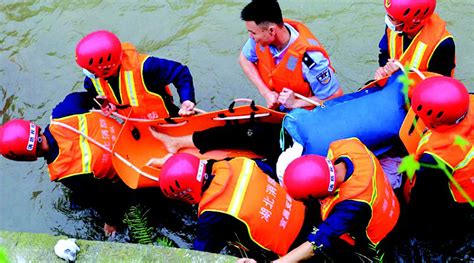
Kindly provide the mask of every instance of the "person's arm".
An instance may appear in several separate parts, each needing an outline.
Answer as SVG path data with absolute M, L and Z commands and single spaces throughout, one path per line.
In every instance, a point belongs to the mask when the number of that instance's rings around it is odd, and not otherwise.
M 455 44 L 453 39 L 454 38 L 450 37 L 443 40 L 435 50 L 429 63 L 428 67 L 428 71 L 438 73 L 442 75 L 450 77 L 453 71 L 456 66 L 455 61 Z
M 310 85 L 313 96 L 309 97 L 309 99 L 320 104 L 322 104 L 325 100 L 334 98 L 342 95 L 343 91 L 340 87 L 338 80 L 333 71 L 329 66 L 329 61 L 321 52 L 315 51 L 309 51 L 304 54 L 302 65 L 303 77 Z M 308 101 L 297 98 L 295 98 L 294 92 L 285 87 L 279 95 L 279 101 L 285 108 L 290 109 L 312 106 L 318 106 Z
M 384 67 L 387 63 L 390 58 L 390 56 L 388 50 L 388 43 L 387 36 L 386 32 L 387 28 L 385 28 L 385 32 L 379 43 L 379 53 L 378 57 L 379 69 L 378 67 L 374 74 L 374 79 L 376 80 L 388 76 L 388 74 Z
M 99 106 L 91 99 L 90 93 L 86 92 L 74 92 L 67 95 L 62 102 L 58 103 L 52 111 L 52 118 L 60 118 L 77 114 L 87 113 L 90 110 Z
M 198 225 L 197 230 L 196 239 L 194 240 L 193 247 L 194 250 L 218 253 L 226 246 L 226 241 L 231 241 L 223 238 L 224 234 L 232 231 L 232 229 L 224 229 L 219 226 L 224 225 L 224 220 L 226 220 L 226 217 L 219 213 L 213 212 L 205 212 L 199 216 L 197 224 Z
M 114 183 L 106 179 L 95 179 L 92 174 L 88 173 L 89 174 L 82 174 L 64 178 L 59 181 L 61 183 L 72 191 L 73 195 L 80 203 L 93 208 L 99 213 L 105 222 L 104 231 L 108 234 L 115 229 L 115 226 L 119 225 L 125 212 L 129 205 L 131 199 L 132 190 L 125 185 L 120 181 Z
M 89 77 L 85 77 L 83 86 L 84 86 L 85 89 L 90 96 L 91 98 L 95 98 L 99 95 L 98 94 L 90 78 Z
M 239 63 L 244 73 L 251 82 L 252 82 L 259 92 L 264 98 L 266 102 L 266 106 L 269 108 L 276 108 L 278 105 L 277 99 L 279 94 L 272 90 L 266 85 L 261 77 L 256 65 L 255 64 L 258 60 L 256 55 L 255 48 L 256 44 L 254 40 L 249 39 L 244 46 L 239 56 Z
M 178 62 L 174 61 L 150 56 L 145 60 L 143 68 L 143 77 L 149 91 L 167 97 L 168 95 L 165 90 L 166 85 L 173 84 L 176 88 L 180 98 L 181 106 L 180 115 L 188 115 L 192 114 L 196 103 L 193 79 L 188 67 Z
M 368 204 L 351 200 L 347 200 L 336 205 L 327 219 L 318 226 L 308 237 L 308 241 L 307 241 L 275 262 L 296 262 L 310 258 L 316 254 L 314 253 L 323 253 L 326 251 L 334 249 L 334 244 L 342 234 L 356 232 L 364 232 L 364 230 L 368 225 L 371 215 L 371 210 Z
M 386 66 L 385 65 L 390 57 L 388 50 L 388 40 L 386 32 L 386 28 L 384 31 L 384 34 L 381 39 L 378 46 L 379 48 L 378 62 L 380 67 Z
M 409 209 L 414 214 L 416 218 L 431 218 L 427 215 L 432 215 L 438 218 L 443 215 L 451 202 L 454 202 L 449 187 L 449 180 L 448 175 L 452 175 L 452 170 L 450 170 L 449 166 L 445 165 L 445 170 L 432 167 L 438 165 L 434 157 L 430 154 L 424 153 L 419 160 L 420 164 L 420 169 L 416 171 L 416 180 L 410 196 Z

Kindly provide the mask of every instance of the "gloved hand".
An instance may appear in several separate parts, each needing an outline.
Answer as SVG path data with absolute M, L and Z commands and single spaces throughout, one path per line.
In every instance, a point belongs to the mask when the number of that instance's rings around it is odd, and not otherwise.
M 55 254 L 59 257 L 69 262 L 74 262 L 76 259 L 77 252 L 81 251 L 80 250 L 79 245 L 78 247 L 75 243 L 76 239 L 67 239 L 65 240 L 63 239 L 58 241 L 54 248 Z

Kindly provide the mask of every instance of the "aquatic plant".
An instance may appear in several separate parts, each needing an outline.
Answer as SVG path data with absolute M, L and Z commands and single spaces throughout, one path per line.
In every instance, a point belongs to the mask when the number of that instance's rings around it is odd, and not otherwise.
M 153 242 L 152 235 L 153 237 L 153 228 L 148 226 L 148 220 L 146 215 L 149 210 L 144 211 L 143 207 L 139 205 L 135 206 L 131 206 L 128 210 L 126 214 L 125 213 L 124 223 L 128 225 L 130 230 L 130 236 L 137 242 L 141 244 L 152 244 Z
M 147 214 L 150 210 L 141 205 L 138 205 L 130 207 L 125 215 L 123 222 L 128 225 L 130 232 L 131 238 L 140 244 L 153 244 L 155 243 L 160 246 L 171 247 L 175 247 L 175 243 L 165 236 L 157 237 L 153 242 L 154 228 L 148 226 L 148 219 Z

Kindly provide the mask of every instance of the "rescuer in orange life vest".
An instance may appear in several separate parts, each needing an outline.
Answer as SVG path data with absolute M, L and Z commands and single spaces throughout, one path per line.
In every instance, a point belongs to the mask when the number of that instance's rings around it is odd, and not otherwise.
M 239 58 L 239 62 L 245 74 L 265 99 L 267 108 L 276 108 L 280 106 L 280 110 L 315 106 L 304 100 L 295 98 L 295 93 L 308 97 L 318 102 L 340 96 L 343 92 L 335 75 L 327 53 L 317 39 L 303 23 L 287 19 L 283 19 L 280 7 L 276 0 L 265 1 L 254 0 L 241 11 L 241 18 L 244 22 L 249 33 L 249 38 L 243 47 Z
M 276 259 L 266 254 L 263 258 L 254 249 L 270 251 L 292 262 L 312 257 L 326 255 L 335 260 L 350 260 L 356 257 L 355 251 L 371 258 L 377 258 L 376 245 L 390 232 L 397 222 L 399 211 L 398 201 L 376 158 L 359 140 L 352 138 L 331 143 L 328 159 L 321 156 L 309 155 L 300 157 L 291 163 L 286 170 L 284 180 L 286 190 L 265 174 L 254 161 L 246 158 L 238 158 L 222 161 L 203 161 L 187 153 L 178 153 L 168 159 L 162 167 L 160 179 L 160 186 L 165 196 L 182 200 L 191 204 L 199 204 L 197 237 L 194 243 L 194 249 L 218 253 L 230 241 L 238 241 L 249 257 L 255 257 L 259 260 Z M 312 199 L 321 199 L 321 219 L 317 219 L 317 212 L 297 200 L 308 201 Z
M 132 189 L 128 188 L 118 177 L 112 165 L 112 155 L 75 133 L 61 125 L 66 125 L 83 132 L 100 143 L 111 148 L 120 131 L 121 125 L 114 120 L 106 117 L 100 113 L 88 112 L 93 105 L 86 92 L 69 94 L 63 101 L 55 107 L 52 113 L 52 122 L 42 131 L 38 125 L 30 121 L 18 119 L 8 121 L 0 127 L 0 154 L 9 159 L 19 161 L 35 161 L 39 157 L 43 157 L 47 163 L 51 181 L 60 182 L 71 190 L 77 201 L 97 210 L 104 220 L 104 231 L 107 236 L 114 233 L 129 202 Z
M 435 13 L 436 0 L 384 0 L 385 9 L 387 13 L 385 18 L 386 28 L 385 33 L 379 44 L 380 51 L 379 58 L 379 63 L 380 67 L 375 72 L 374 79 L 379 79 L 390 75 L 399 68 L 393 61 L 400 61 L 402 65 L 409 65 L 423 71 L 429 71 L 438 73 L 447 76 L 453 76 L 455 66 L 455 44 L 452 36 L 446 29 L 446 22 Z
M 133 45 L 129 43 L 121 43 L 117 36 L 110 32 L 103 30 L 90 33 L 81 40 L 76 47 L 76 62 L 82 68 L 85 75 L 84 88 L 95 98 L 104 99 L 103 108 L 109 111 L 117 109 L 122 114 L 130 117 L 151 119 L 190 115 L 194 114 L 195 98 L 193 80 L 189 68 L 177 62 L 138 53 Z M 173 104 L 173 99 L 168 84 L 173 84 L 177 89 L 181 104 L 180 108 Z
M 416 172 L 414 177 L 405 184 L 405 196 L 409 201 L 409 226 L 413 226 L 413 230 L 419 237 L 436 238 L 442 241 L 447 237 L 459 237 L 473 232 L 474 223 L 471 218 L 474 211 L 474 163 L 473 159 L 474 129 L 474 98 L 460 81 L 448 77 L 440 76 L 427 79 L 417 85 L 413 91 L 411 107 L 429 129 L 421 139 L 415 154 L 415 158 L 420 164 L 420 168 Z

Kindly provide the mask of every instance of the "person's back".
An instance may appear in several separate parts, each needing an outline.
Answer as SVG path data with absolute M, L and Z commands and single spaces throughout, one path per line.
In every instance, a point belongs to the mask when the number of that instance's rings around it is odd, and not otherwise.
M 362 255 L 373 260 L 378 258 L 377 246 L 393 228 L 397 222 L 399 214 L 399 205 L 395 195 L 376 157 L 356 138 L 351 138 L 332 142 L 327 158 L 317 155 L 304 155 L 291 162 L 287 168 L 283 179 L 285 187 L 290 195 L 297 200 L 308 200 L 315 199 L 320 200 L 322 223 L 315 222 L 315 229 L 307 238 L 306 242 L 286 255 L 283 262 L 308 259 L 314 256 L 321 258 L 328 257 L 337 262 L 352 262 Z
M 256 256 L 262 260 L 276 259 L 278 255 L 284 255 L 291 248 L 299 244 L 310 230 L 310 226 L 305 224 L 305 206 L 300 202 L 293 200 L 279 184 L 264 173 L 259 167 L 258 162 L 247 158 L 240 157 L 228 160 L 218 161 L 211 160 L 205 161 L 186 153 L 178 153 L 169 158 L 162 167 L 160 178 L 160 186 L 165 196 L 181 200 L 191 204 L 199 204 L 197 233 L 193 248 L 197 250 L 219 253 L 229 243 L 242 246 L 248 255 Z

